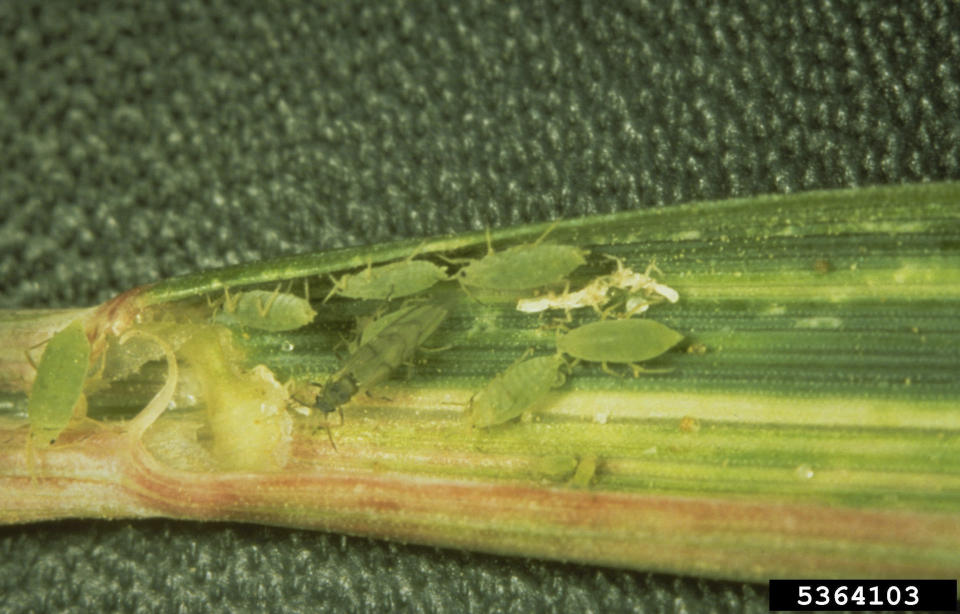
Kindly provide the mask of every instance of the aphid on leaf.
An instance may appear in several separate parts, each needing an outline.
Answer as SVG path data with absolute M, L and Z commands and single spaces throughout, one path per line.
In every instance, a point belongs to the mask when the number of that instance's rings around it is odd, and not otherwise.
M 422 303 L 411 302 L 391 312 L 380 315 L 382 313 L 379 309 L 373 316 L 362 318 L 358 318 L 358 323 L 359 333 L 356 340 L 349 347 L 350 352 L 354 352 L 361 346 L 378 336 L 382 330 L 398 319 L 403 317 Z
M 223 310 L 213 316 L 214 321 L 232 327 L 244 327 L 273 332 L 277 332 L 298 329 L 312 322 L 316 315 L 308 299 L 288 293 L 281 293 L 279 284 L 273 292 L 255 290 L 239 293 L 232 297 L 225 287 L 224 291 Z
M 549 356 L 521 359 L 496 376 L 480 391 L 471 398 L 466 415 L 475 427 L 488 427 L 503 423 L 519 416 L 533 405 L 551 389 L 563 384 L 566 379 L 560 368 L 566 364 L 561 354 L 554 354 Z
M 520 291 L 543 287 L 561 282 L 568 274 L 585 263 L 585 256 L 588 252 L 577 247 L 557 244 L 541 244 L 556 224 L 555 224 L 531 244 L 515 246 L 500 252 L 494 252 L 488 228 L 487 233 L 488 253 L 482 259 L 468 260 L 466 265 L 455 274 L 464 289 L 470 288 L 487 291 Z
M 449 279 L 446 269 L 426 260 L 413 260 L 419 248 L 404 260 L 375 267 L 370 265 L 363 271 L 353 274 L 345 274 L 338 280 L 331 276 L 334 286 L 323 301 L 325 302 L 335 295 L 356 299 L 386 300 L 404 297 L 425 291 L 440 281 Z
M 61 432 L 67 427 L 75 413 L 84 414 L 85 404 L 82 393 L 83 385 L 88 372 L 91 349 L 82 321 L 78 319 L 53 335 L 47 343 L 39 363 L 28 401 L 28 413 L 30 424 L 30 446 L 37 447 L 52 445 Z
M 365 390 L 384 380 L 397 368 L 411 361 L 416 351 L 439 326 L 448 315 L 448 309 L 442 305 L 427 303 L 412 307 L 408 306 L 397 310 L 404 312 L 399 317 L 391 318 L 392 313 L 383 317 L 392 319 L 379 332 L 360 345 L 358 349 L 349 356 L 342 368 L 325 383 L 313 402 L 313 406 L 325 414 L 340 410 L 342 422 L 342 406 L 361 390 Z
M 637 363 L 652 359 L 664 353 L 683 339 L 683 335 L 658 322 L 646 319 L 620 319 L 594 322 L 577 328 L 559 337 L 557 341 L 558 351 L 580 360 L 595 362 L 601 362 L 605 371 L 616 374 L 608 368 L 608 363 L 628 363 L 636 376 L 644 370 Z

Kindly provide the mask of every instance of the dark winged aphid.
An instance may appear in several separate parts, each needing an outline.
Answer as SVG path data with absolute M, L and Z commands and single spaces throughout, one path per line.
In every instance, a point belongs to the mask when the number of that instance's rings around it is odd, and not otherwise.
M 448 315 L 448 309 L 441 305 L 428 303 L 411 308 L 400 308 L 406 312 L 391 322 L 349 356 L 343 367 L 325 383 L 314 401 L 314 407 L 325 414 L 339 411 L 342 419 L 342 406 L 361 390 L 365 390 L 384 380 L 397 368 L 411 361 L 416 351 L 438 327 Z

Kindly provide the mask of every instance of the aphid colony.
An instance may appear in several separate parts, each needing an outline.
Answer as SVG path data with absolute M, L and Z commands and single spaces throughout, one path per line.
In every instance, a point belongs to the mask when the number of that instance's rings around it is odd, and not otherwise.
M 534 242 L 495 252 L 487 232 L 487 254 L 477 259 L 443 259 L 461 267 L 453 273 L 430 260 L 416 259 L 419 248 L 405 259 L 334 278 L 324 303 L 335 297 L 358 300 L 385 301 L 415 296 L 443 281 L 457 281 L 467 295 L 512 300 L 521 313 L 540 314 L 549 310 L 563 310 L 569 323 L 574 310 L 591 307 L 602 319 L 557 335 L 555 354 L 527 358 L 527 353 L 473 394 L 464 417 L 476 428 L 501 424 L 522 415 L 554 388 L 560 386 L 579 361 L 598 362 L 611 374 L 609 363 L 627 363 L 636 375 L 644 371 L 638 364 L 661 355 L 682 340 L 682 335 L 657 322 L 630 318 L 660 301 L 677 302 L 678 292 L 650 277 L 655 267 L 638 274 L 612 255 L 617 268 L 572 292 L 567 276 L 586 263 L 587 251 L 568 245 L 544 243 L 553 226 Z M 225 347 L 210 324 L 197 324 L 181 348 L 194 359 L 193 371 L 214 390 L 225 387 L 245 392 L 230 396 L 207 391 L 211 425 L 216 427 L 215 408 L 244 406 L 242 396 L 261 396 L 282 413 L 282 402 L 308 405 L 325 416 L 342 409 L 358 392 L 370 390 L 411 360 L 449 315 L 454 303 L 412 299 L 393 310 L 374 318 L 362 327 L 340 369 L 313 390 L 311 399 L 304 401 L 281 391 L 271 375 L 233 372 L 227 364 L 238 351 Z M 29 401 L 31 440 L 36 447 L 52 443 L 76 413 L 83 414 L 82 388 L 90 370 L 90 344 L 79 319 L 51 337 L 39 365 Z M 292 331 L 312 323 L 317 314 L 305 288 L 303 297 L 277 287 L 273 290 L 250 290 L 232 294 L 225 288 L 208 321 L 235 330 L 254 329 L 272 332 Z M 289 424 L 274 412 L 268 417 L 254 420 L 263 426 L 263 450 L 268 451 L 289 432 Z M 234 468 L 255 468 L 248 448 L 236 447 L 222 453 Z M 164 347 L 172 373 L 176 373 L 174 350 Z M 262 409 L 252 408 L 248 414 L 256 417 Z M 164 408 L 154 407 L 152 421 Z M 177 383 L 172 376 L 167 397 Z M 554 289 L 562 283 L 566 287 L 558 294 Z
M 580 327 L 558 337 L 556 354 L 531 358 L 524 356 L 493 379 L 472 397 L 465 415 L 473 426 L 486 427 L 504 423 L 524 413 L 551 389 L 564 384 L 565 376 L 579 360 L 598 362 L 611 374 L 608 363 L 627 363 L 636 376 L 644 370 L 637 364 L 663 354 L 683 338 L 680 334 L 659 323 L 647 320 L 607 319 Z M 567 275 L 586 262 L 587 252 L 577 247 L 542 243 L 553 226 L 534 242 L 496 252 L 487 232 L 488 254 L 477 260 L 447 260 L 463 266 L 451 276 L 435 264 L 412 259 L 416 252 L 404 260 L 333 279 L 334 286 L 326 300 L 336 295 L 358 298 L 387 299 L 414 295 L 443 280 L 456 279 L 471 298 L 477 290 L 487 293 L 512 293 L 537 290 L 565 282 Z M 438 328 L 450 310 L 445 305 L 413 303 L 374 320 L 361 329 L 359 339 L 342 368 L 329 379 L 314 399 L 313 406 L 325 414 L 337 411 L 359 392 L 385 380 L 393 370 L 410 360 L 418 347 Z M 645 311 L 650 305 L 663 300 L 677 302 L 678 292 L 651 277 L 652 265 L 642 274 L 625 267 L 621 259 L 608 257 L 616 262 L 616 271 L 598 277 L 576 292 L 569 291 L 569 281 L 562 294 L 548 293 L 538 297 L 518 299 L 517 310 L 527 313 L 538 313 L 551 309 L 565 310 L 569 322 L 572 310 L 589 306 L 605 319 L 617 310 L 622 319 Z
M 472 425 L 487 428 L 520 416 L 555 387 L 562 385 L 573 366 L 580 361 L 600 362 L 605 370 L 614 374 L 607 363 L 626 363 L 636 375 L 644 371 L 638 364 L 661 355 L 682 340 L 682 335 L 657 322 L 629 318 L 660 301 L 677 302 L 678 292 L 651 277 L 652 265 L 643 274 L 626 267 L 621 259 L 606 256 L 617 264 L 614 271 L 597 277 L 578 290 L 571 291 L 567 276 L 586 262 L 587 251 L 568 245 L 544 243 L 553 226 L 532 243 L 495 251 L 488 230 L 486 255 L 478 259 L 443 259 L 460 267 L 453 275 L 434 262 L 416 258 L 419 248 L 401 261 L 375 266 L 369 263 L 362 271 L 331 278 L 332 286 L 323 303 L 337 296 L 350 299 L 385 301 L 414 296 L 442 281 L 457 280 L 469 296 L 476 294 L 513 297 L 517 310 L 530 314 L 562 309 L 570 322 L 572 310 L 590 307 L 604 319 L 557 336 L 557 353 L 531 358 L 524 355 L 473 396 L 465 414 Z M 368 321 L 360 331 L 340 369 L 321 384 L 315 382 L 316 392 L 308 404 L 324 415 L 340 411 L 361 391 L 366 391 L 387 379 L 398 368 L 408 363 L 449 314 L 451 306 L 437 303 L 409 301 L 401 307 Z M 222 311 L 214 318 L 223 324 L 274 331 L 291 330 L 306 325 L 316 316 L 308 300 L 278 291 L 251 291 L 233 296 L 226 292 Z M 546 290 L 541 296 L 515 298 L 517 294 Z M 560 294 L 548 289 L 564 282 L 566 287 Z M 620 319 L 606 319 L 615 314 Z

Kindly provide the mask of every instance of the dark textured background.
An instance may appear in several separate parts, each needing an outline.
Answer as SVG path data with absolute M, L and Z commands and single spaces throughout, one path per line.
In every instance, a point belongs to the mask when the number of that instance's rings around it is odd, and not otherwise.
M 960 9 L 956 2 L 728 2 L 721 9 L 692 1 L 522 3 L 522 8 L 477 0 L 462 3 L 344 2 L 328 8 L 290 3 L 63 2 L 20 0 L 0 4 L 0 308 L 92 305 L 134 285 L 210 267 L 339 246 L 697 200 L 836 187 L 960 178 Z M 764 587 L 513 559 L 254 526 L 158 522 L 66 522 L 0 529 L 0 610 L 232 610 L 396 609 L 417 611 L 767 611 Z

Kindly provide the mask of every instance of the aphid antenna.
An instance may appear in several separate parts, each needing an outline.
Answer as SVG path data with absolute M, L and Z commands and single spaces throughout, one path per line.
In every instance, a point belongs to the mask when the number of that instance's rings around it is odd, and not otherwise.
M 339 452 L 337 447 L 332 436 L 332 431 L 330 427 L 329 423 L 326 422 L 326 416 L 325 421 L 323 425 L 318 425 L 314 430 L 314 432 L 321 429 L 321 428 L 325 430 L 328 436 L 328 439 L 331 445 L 335 452 Z
M 419 254 L 428 243 L 427 238 L 421 241 L 407 257 L 402 260 L 406 262 L 412 261 L 413 258 Z
M 534 241 L 531 245 L 534 246 L 539 245 L 556 227 L 559 224 L 560 220 L 554 220 L 552 224 L 545 230 L 543 234 Z
M 334 441 L 328 418 L 329 411 L 322 411 L 324 419 L 324 423 L 315 427 L 314 433 L 321 428 L 326 431 L 332 447 L 335 451 L 339 451 Z M 313 413 L 311 407 L 293 395 L 287 400 L 287 408 L 290 409 L 293 403 L 307 411 L 306 416 Z M 344 417 L 342 407 L 338 406 L 333 410 L 339 414 L 340 420 L 339 426 L 343 426 L 344 422 Z M 321 386 L 315 382 L 310 382 L 314 386 Z M 304 413 L 299 409 L 293 408 L 299 413 Z
M 30 351 L 35 348 L 47 341 L 44 341 L 39 344 L 27 349 L 24 349 L 24 355 L 26 359 L 33 369 L 36 371 L 38 370 L 38 366 L 31 356 Z
M 495 252 L 492 245 L 492 238 L 490 228 L 489 226 L 485 228 L 485 233 L 486 241 L 488 249 L 487 255 L 491 255 Z
M 330 291 L 323 300 L 322 303 L 326 304 L 329 300 L 332 297 L 336 294 L 338 290 L 342 289 L 340 282 L 335 278 L 333 274 L 327 274 L 333 285 Z
M 552 232 L 559 223 L 560 220 L 554 220 L 552 224 L 536 239 L 527 247 L 533 247 L 537 246 L 545 240 Z M 486 227 L 485 232 L 488 251 L 487 256 L 495 253 L 492 244 L 492 240 L 490 227 Z

